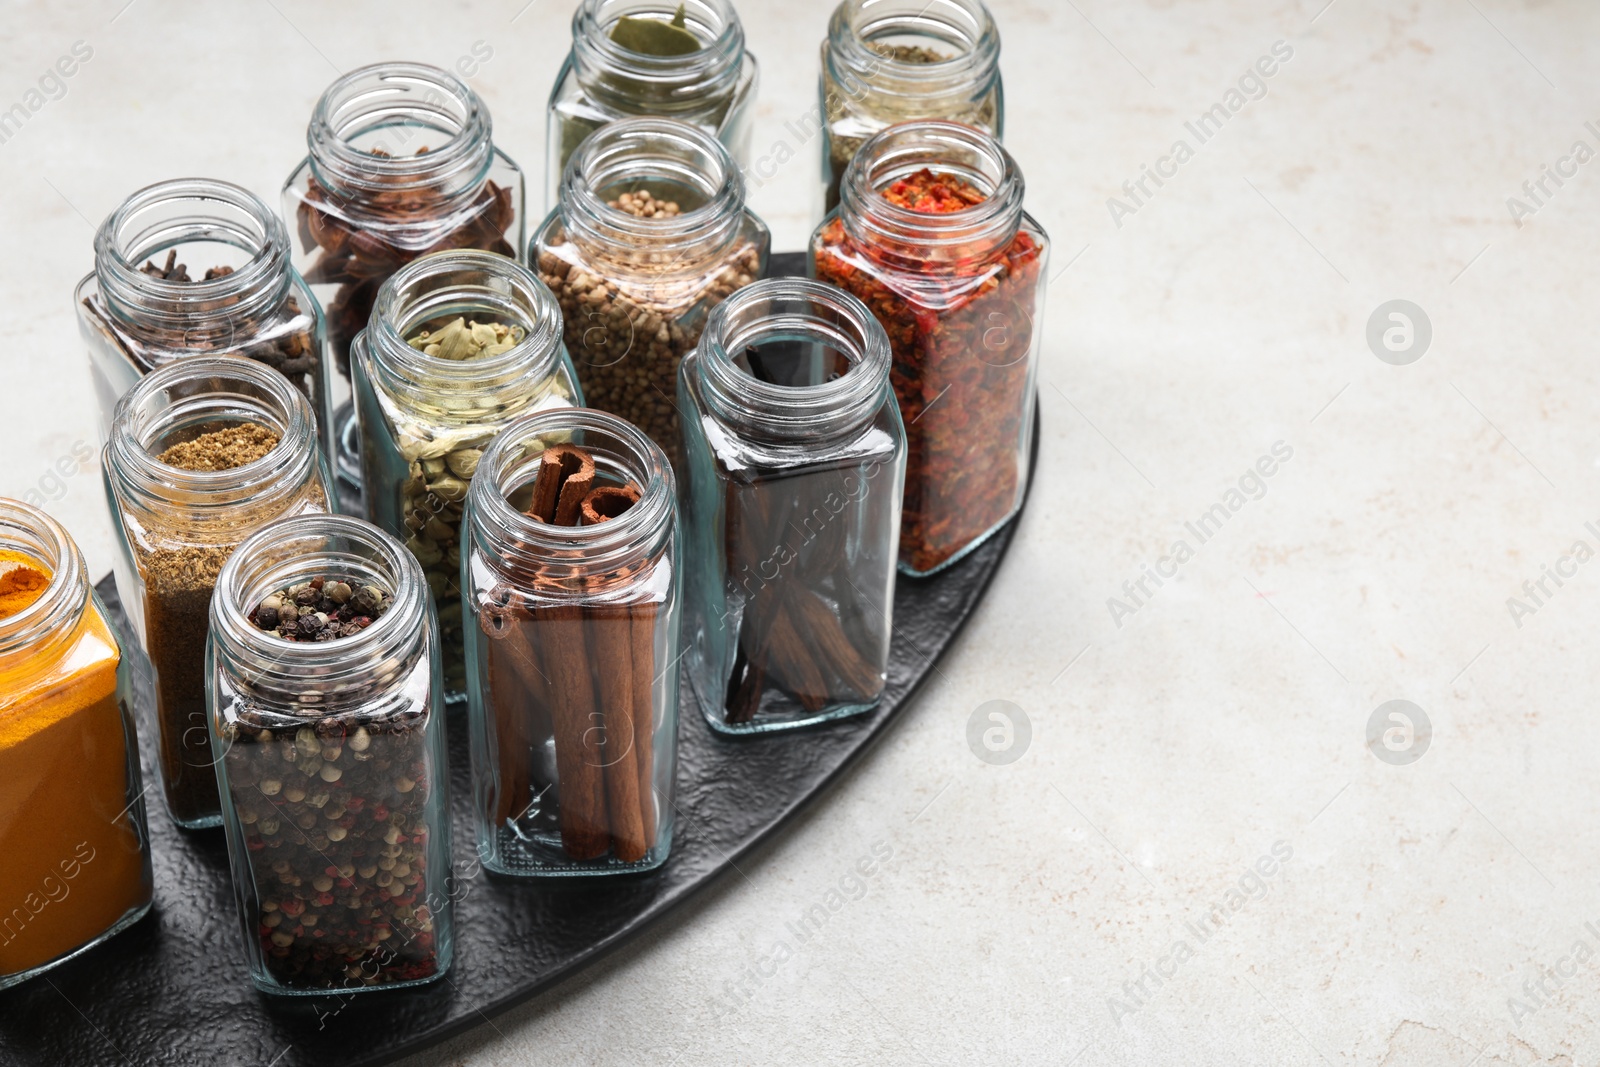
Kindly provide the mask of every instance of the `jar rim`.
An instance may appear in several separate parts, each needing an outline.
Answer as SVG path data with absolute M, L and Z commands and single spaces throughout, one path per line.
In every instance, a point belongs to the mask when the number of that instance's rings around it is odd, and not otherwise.
M 702 103 L 706 95 L 726 87 L 737 78 L 746 48 L 743 27 L 731 0 L 684 0 L 687 20 L 716 32 L 710 37 L 695 33 L 703 45 L 698 51 L 672 56 L 656 56 L 626 49 L 611 39 L 611 30 L 623 15 L 662 14 L 675 10 L 678 5 L 667 0 L 582 0 L 572 16 L 572 57 L 588 88 L 614 103 L 627 103 L 627 95 L 619 87 L 606 85 L 605 76 L 621 76 L 680 97 L 678 101 L 666 100 L 657 105 L 669 110 L 689 109 Z M 617 12 L 613 17 L 601 10 L 604 6 L 630 4 L 633 10 Z
M 929 0 L 910 15 L 897 11 L 875 13 L 871 9 L 897 0 L 841 0 L 829 20 L 830 53 L 854 75 L 870 83 L 874 91 L 905 95 L 925 95 L 932 87 L 959 77 L 972 86 L 983 87 L 998 77 L 1001 46 L 998 26 L 983 0 Z M 870 43 L 880 36 L 918 32 L 898 25 L 905 20 L 923 27 L 921 35 L 962 47 L 937 62 L 920 63 L 901 60 L 873 49 Z M 928 32 L 937 27 L 946 33 Z
M 89 598 L 86 565 L 78 547 L 64 526 L 41 509 L 16 499 L 0 497 L 0 548 L 15 552 L 51 570 L 49 583 L 43 593 L 25 609 L 0 620 L 0 661 L 27 650 L 39 641 L 65 633 L 83 613 Z

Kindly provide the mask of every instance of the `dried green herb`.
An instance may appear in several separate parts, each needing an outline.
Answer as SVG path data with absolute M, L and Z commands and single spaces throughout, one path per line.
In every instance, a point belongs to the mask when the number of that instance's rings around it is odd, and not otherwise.
M 618 20 L 610 34 L 612 41 L 629 51 L 652 56 L 676 56 L 694 53 L 702 48 L 700 40 L 686 28 L 686 8 L 680 3 L 671 22 L 626 16 Z

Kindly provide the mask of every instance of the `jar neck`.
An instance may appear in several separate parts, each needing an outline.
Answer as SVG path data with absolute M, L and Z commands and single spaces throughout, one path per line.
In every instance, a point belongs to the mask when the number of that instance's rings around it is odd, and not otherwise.
M 109 315 L 134 331 L 168 333 L 182 347 L 224 347 L 251 330 L 250 324 L 275 312 L 288 298 L 292 278 L 291 253 L 287 232 L 280 218 L 249 191 L 229 183 L 204 179 L 186 179 L 157 183 L 130 196 L 98 229 L 95 240 L 95 276 Z M 144 270 L 147 264 L 165 269 L 168 255 L 191 271 L 194 280 L 179 280 Z
M 422 64 L 391 62 L 362 67 L 333 82 L 318 101 L 306 133 L 314 179 L 348 215 L 374 214 L 396 222 L 415 215 L 434 216 L 473 196 L 484 186 L 493 161 L 492 129 L 488 108 L 466 84 L 444 70 Z
M 35 562 L 48 573 L 48 586 L 29 607 L 0 620 L 0 675 L 47 665 L 78 626 L 91 596 L 86 568 L 77 546 L 63 527 L 43 511 L 15 499 L 0 498 L 0 552 L 13 553 Z
M 867 140 L 848 167 L 841 186 L 840 219 L 848 236 L 887 264 L 921 272 L 957 271 L 1002 254 L 1014 240 L 1022 221 L 1025 183 L 1016 163 L 994 137 L 966 125 L 940 120 L 918 120 L 891 126 Z M 924 213 L 901 207 L 882 194 L 889 185 L 925 169 L 951 175 L 975 187 L 985 199 L 969 208 L 946 213 Z
M 987 97 L 999 82 L 1000 37 L 995 22 L 982 0 L 843 0 L 830 17 L 826 56 L 835 85 L 853 98 L 872 96 L 882 100 L 890 113 L 958 115 Z
M 808 279 L 782 278 L 755 282 L 732 295 L 712 311 L 695 353 L 693 370 L 708 410 L 718 421 L 741 436 L 781 444 L 809 444 L 858 432 L 871 422 L 885 401 L 892 356 L 886 333 L 864 304 L 843 290 Z
M 582 0 L 573 18 L 571 60 L 575 76 L 586 94 L 621 114 L 689 115 L 720 104 L 732 96 L 738 84 L 745 48 L 742 26 L 730 0 L 683 0 L 684 28 L 702 43 L 699 51 L 670 56 L 649 55 L 621 47 L 611 37 L 620 18 L 672 20 L 680 5 L 670 0 Z
M 387 399 L 410 412 L 435 422 L 462 425 L 507 417 L 544 396 L 561 355 L 562 313 L 552 293 L 530 270 L 503 256 L 472 249 L 436 253 L 412 262 L 390 277 L 379 290 L 370 327 L 355 342 L 368 357 L 375 383 Z M 407 340 L 426 328 L 436 329 L 459 317 L 485 324 L 500 323 L 522 330 L 524 339 L 507 351 L 481 359 L 453 360 L 428 355 Z

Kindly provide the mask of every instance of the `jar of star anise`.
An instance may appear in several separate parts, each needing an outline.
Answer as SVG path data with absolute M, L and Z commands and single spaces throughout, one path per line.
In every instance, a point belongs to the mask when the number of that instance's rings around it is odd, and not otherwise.
M 390 62 L 357 69 L 335 81 L 320 98 L 307 129 L 309 155 L 290 177 L 283 191 L 283 212 L 296 236 L 296 263 L 325 306 L 335 373 L 331 380 L 337 446 L 330 458 L 346 492 L 360 485 L 359 428 L 351 400 L 349 348 L 356 335 L 366 327 L 379 287 L 398 267 L 429 252 L 468 247 L 515 257 L 524 237 L 524 184 L 521 169 L 492 143 L 490 112 L 465 82 L 442 70 L 421 64 Z
M 847 290 L 865 303 L 888 333 L 893 357 L 891 380 L 907 430 L 909 449 L 900 548 L 900 568 L 915 577 L 932 573 L 962 558 L 1015 515 L 1025 493 L 1032 440 L 1036 369 L 1045 296 L 1048 237 L 1023 208 L 1024 180 L 1015 163 L 995 139 L 969 126 L 935 119 L 892 126 L 866 142 L 845 174 L 840 207 L 814 234 L 810 249 L 813 276 Z

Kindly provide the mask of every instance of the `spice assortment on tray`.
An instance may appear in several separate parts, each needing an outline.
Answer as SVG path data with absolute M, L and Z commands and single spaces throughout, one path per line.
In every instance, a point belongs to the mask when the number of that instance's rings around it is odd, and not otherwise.
M 830 208 L 809 246 L 810 279 L 768 279 L 770 234 L 743 201 L 757 69 L 729 0 L 581 0 L 547 117 L 551 212 L 524 246 L 523 174 L 494 144 L 485 104 L 455 75 L 416 63 L 382 63 L 345 74 L 321 96 L 308 128 L 309 153 L 284 186 L 282 220 L 245 189 L 201 178 L 165 182 L 134 193 L 97 232 L 93 271 L 75 293 L 106 435 L 105 481 L 120 549 L 115 578 L 134 638 L 113 633 L 67 532 L 32 507 L 0 499 L 0 843 L 10 846 L 0 896 L 32 902 L 0 928 L 0 989 L 30 977 L 137 921 L 153 902 L 135 719 L 152 733 L 166 809 L 184 830 L 222 825 L 250 975 L 265 993 L 321 995 L 422 984 L 447 974 L 454 949 L 445 707 L 464 700 L 477 857 L 499 875 L 546 878 L 647 872 L 669 861 L 674 829 L 680 664 L 710 729 L 719 735 L 783 731 L 870 711 L 887 690 L 895 584 L 950 567 L 1015 515 L 1026 491 L 1048 238 L 1023 209 L 1023 178 L 997 139 L 1002 122 L 998 33 L 980 1 L 844 0 L 823 46 L 820 111 Z

